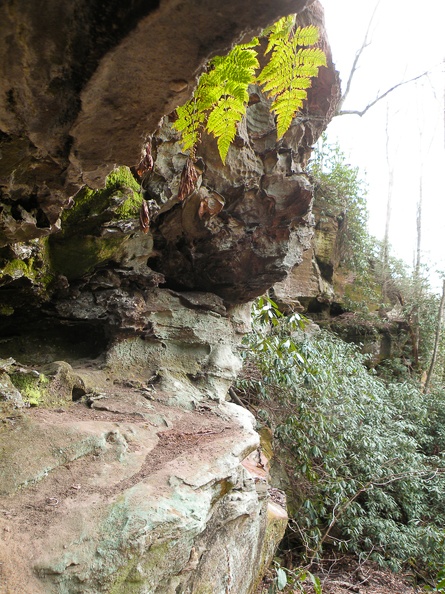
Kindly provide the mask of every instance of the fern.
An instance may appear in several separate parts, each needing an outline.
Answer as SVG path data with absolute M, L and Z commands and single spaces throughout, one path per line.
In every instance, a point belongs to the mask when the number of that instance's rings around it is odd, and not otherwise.
M 190 156 L 194 160 L 196 148 L 204 129 L 216 138 L 221 160 L 225 163 L 229 148 L 235 137 L 238 124 L 245 114 L 249 98 L 248 86 L 256 81 L 263 86 L 263 90 L 273 101 L 271 107 L 277 117 L 277 138 L 281 138 L 290 126 L 293 119 L 307 97 L 306 89 L 311 86 L 311 77 L 317 76 L 319 67 L 326 64 L 326 58 L 321 49 L 308 47 L 318 42 L 318 29 L 313 26 L 295 29 L 295 15 L 283 18 L 263 32 L 263 36 L 268 37 L 268 44 L 265 54 L 272 52 L 271 59 L 255 80 L 255 73 L 259 66 L 256 48 L 259 44 L 258 38 L 254 38 L 250 43 L 235 46 L 227 56 L 217 56 L 210 61 L 208 71 L 201 76 L 196 90 L 191 100 L 177 109 L 178 118 L 174 124 L 175 129 L 181 132 L 183 149 L 190 151 Z
M 249 100 L 248 87 L 254 81 L 255 71 L 258 67 L 257 52 L 252 48 L 260 42 L 256 39 L 250 43 L 237 46 L 225 57 L 216 56 L 211 62 L 213 69 L 209 74 L 207 84 L 210 82 L 212 86 L 211 93 L 214 102 L 209 111 L 206 128 L 217 140 L 219 153 L 224 164 L 225 162 L 229 147 L 235 136 L 237 123 L 241 121 L 245 113 L 248 100 Z
M 206 113 L 199 109 L 197 100 L 194 96 L 192 99 L 182 106 L 178 107 L 176 111 L 177 111 L 178 118 L 174 124 L 174 126 L 178 131 L 182 133 L 182 139 L 183 149 L 186 150 L 191 149 L 194 155 L 194 150 L 199 141 L 201 128 L 205 121 Z
M 201 76 L 193 98 L 183 106 L 177 109 L 178 118 L 173 127 L 182 133 L 182 142 L 184 150 L 191 149 L 192 155 L 204 127 L 216 138 L 221 159 L 225 163 L 229 147 L 235 136 L 237 123 L 241 121 L 249 99 L 248 86 L 255 81 L 255 71 L 258 67 L 257 52 L 253 49 L 259 42 L 257 37 L 249 43 L 236 46 L 226 57 L 217 56 L 209 62 L 209 71 Z
M 296 15 L 294 14 L 280 19 L 275 23 L 264 30 L 263 33 L 264 36 L 268 37 L 268 45 L 265 54 L 269 53 L 274 46 L 278 40 L 288 39 L 295 25 Z
M 272 28 L 266 53 L 272 51 L 271 58 L 258 77 L 258 82 L 263 86 L 263 90 L 270 98 L 274 98 L 271 108 L 277 117 L 277 135 L 279 140 L 289 128 L 293 119 L 302 106 L 304 101 L 307 97 L 306 89 L 311 86 L 311 77 L 317 76 L 319 67 L 326 64 L 326 56 L 320 48 L 306 48 L 318 42 L 318 30 L 315 26 L 299 27 L 293 34 L 290 25 L 290 17 L 285 17 L 276 23 Z

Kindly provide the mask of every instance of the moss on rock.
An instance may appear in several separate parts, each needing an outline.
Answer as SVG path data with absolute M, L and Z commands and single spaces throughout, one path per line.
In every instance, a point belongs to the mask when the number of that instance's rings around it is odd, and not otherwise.
M 133 218 L 137 216 L 143 199 L 140 193 L 140 187 L 134 179 L 128 167 L 120 167 L 113 170 L 107 178 L 105 188 L 95 191 L 86 186 L 75 195 L 73 207 L 63 212 L 62 219 L 62 236 L 66 236 L 99 232 L 101 224 L 116 219 Z
M 16 372 L 11 375 L 11 380 L 13 384 L 20 392 L 24 401 L 31 406 L 37 406 L 44 405 L 48 395 L 49 379 L 43 374 L 36 372 L 22 373 L 24 372 Z
M 106 188 L 108 189 L 115 190 L 124 187 L 131 189 L 135 192 L 139 192 L 140 188 L 139 184 L 137 182 L 133 176 L 129 168 L 125 166 L 121 166 L 114 169 L 108 176 L 106 180 Z
M 65 275 L 69 280 L 78 278 L 90 272 L 97 266 L 111 260 L 122 244 L 126 242 L 129 236 L 124 233 L 104 234 L 103 229 L 104 225 L 111 222 L 137 218 L 143 199 L 139 191 L 139 186 L 133 177 L 128 167 L 119 167 L 112 171 L 108 177 L 104 189 L 94 191 L 87 187 L 80 190 L 74 199 L 74 206 L 70 209 L 65 211 L 62 217 L 62 233 L 49 238 L 49 254 L 51 265 L 56 273 Z
M 46 238 L 39 240 L 33 240 L 27 244 L 20 242 L 11 247 L 0 250 L 0 287 L 5 287 L 5 291 L 1 294 L 0 316 L 7 317 L 12 316 L 19 307 L 31 303 L 37 297 L 39 301 L 46 301 L 48 297 L 48 290 L 54 278 L 49 266 Z M 22 288 L 20 294 L 10 290 L 11 285 Z
M 67 239 L 60 244 L 53 244 L 53 249 L 51 249 L 51 264 L 54 271 L 58 274 L 62 274 L 70 280 L 78 278 L 92 271 L 98 265 L 112 259 L 113 255 L 127 238 L 122 236 L 102 237 L 96 237 L 88 236 L 72 237 Z

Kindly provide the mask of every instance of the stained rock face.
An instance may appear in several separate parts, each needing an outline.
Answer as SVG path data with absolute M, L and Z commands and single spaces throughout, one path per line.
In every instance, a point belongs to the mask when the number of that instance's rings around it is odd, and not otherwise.
M 59 217 L 68 200 L 83 183 L 101 188 L 105 177 L 116 165 L 136 164 L 145 135 L 154 132 L 160 118 L 188 98 L 202 67 L 211 55 L 224 52 L 245 33 L 252 35 L 281 16 L 303 9 L 308 0 L 252 1 L 240 3 L 236 0 L 222 3 L 212 0 L 204 5 L 197 0 L 163 1 L 107 2 L 81 0 L 54 2 L 47 0 L 38 4 L 15 0 L 0 6 L 0 52 L 3 57 L 0 76 L 0 182 L 3 206 L 0 219 L 0 245 L 40 237 L 57 229 Z
M 186 158 L 167 117 L 152 141 L 155 153 L 154 170 L 144 186 L 149 197 L 162 206 L 152 226 L 155 255 L 149 259 L 149 266 L 163 274 L 169 286 L 180 289 L 196 289 L 215 292 L 229 302 L 245 302 L 263 293 L 273 284 L 282 280 L 292 268 L 303 261 L 303 252 L 311 247 L 313 221 L 311 213 L 312 189 L 304 171 L 314 143 L 325 127 L 334 110 L 338 93 L 338 80 L 327 49 L 329 68 L 321 68 L 314 89 L 310 89 L 307 109 L 297 117 L 283 139 L 277 142 L 275 125 L 269 103 L 257 86 L 250 89 L 251 100 L 244 125 L 239 128 L 238 135 L 229 151 L 225 165 L 221 161 L 212 138 L 205 135 L 197 152 L 199 165 L 203 171 L 199 189 L 183 202 L 176 200 L 181 172 Z M 223 210 L 216 216 L 201 214 L 199 205 L 210 201 L 223 204 Z M 317 12 L 306 11 L 298 24 L 305 25 L 310 13 L 312 22 L 323 28 Z
M 178 294 L 168 290 L 136 291 L 107 289 L 81 294 L 75 304 L 59 299 L 57 313 L 61 320 L 70 316 L 70 325 L 53 327 L 50 341 L 30 328 L 25 340 L 10 339 L 7 349 L 28 363 L 20 365 L 12 358 L 2 360 L 1 393 L 4 404 L 0 435 L 0 499 L 2 512 L 0 528 L 7 538 L 1 542 L 2 582 L 8 593 L 37 594 L 150 592 L 154 594 L 203 592 L 223 594 L 230 588 L 240 594 L 250 594 L 270 561 L 287 521 L 286 511 L 269 502 L 266 477 L 255 461 L 245 468 L 241 462 L 260 445 L 251 414 L 224 399 L 241 363 L 234 348 L 249 325 L 248 308 L 226 308 L 221 299 L 212 294 Z M 111 341 L 99 343 L 98 358 L 85 357 L 84 347 L 72 339 L 78 320 L 87 343 L 93 343 L 98 321 L 108 317 L 111 325 Z M 71 363 L 53 360 L 62 353 Z
M 110 2 L 31 3 L 15 0 L 0 8 L 1 46 L 8 58 L 0 78 L 0 318 L 2 337 L 0 344 L 0 529 L 6 537 L 0 544 L 1 578 L 8 594 L 62 593 L 252 594 L 283 533 L 287 513 L 269 500 L 267 479 L 246 456 L 256 455 L 259 442 L 251 415 L 225 399 L 241 364 L 238 347 L 250 321 L 249 301 L 286 275 L 310 245 L 312 189 L 303 171 L 313 145 L 334 110 L 338 87 L 317 3 L 299 16 L 302 24 L 319 24 L 329 65 L 320 71 L 304 111 L 278 144 L 275 125 L 259 89 L 252 88 L 248 113 L 223 168 L 212 139 L 204 138 L 199 154 L 203 174 L 195 193 L 180 205 L 176 196 L 186 157 L 171 126 L 172 110 L 189 97 L 206 60 L 282 16 L 305 8 L 306 0 L 202 2 Z M 156 164 L 141 194 L 128 179 L 117 182 L 119 166 L 134 166 L 149 138 Z M 138 214 L 144 199 L 152 217 L 149 229 L 141 229 Z M 203 202 L 225 204 L 217 213 L 199 211 Z M 100 196 L 91 191 L 112 171 Z
M 314 219 L 314 233 L 311 244 L 308 250 L 304 252 L 301 264 L 293 267 L 285 279 L 275 284 L 273 290 L 278 301 L 285 306 L 308 308 L 313 312 L 323 309 L 329 309 L 329 304 L 334 298 L 334 292 L 340 288 L 336 285 L 338 266 L 338 254 L 339 228 L 337 219 L 323 212 L 323 216 L 315 204 L 312 212 Z

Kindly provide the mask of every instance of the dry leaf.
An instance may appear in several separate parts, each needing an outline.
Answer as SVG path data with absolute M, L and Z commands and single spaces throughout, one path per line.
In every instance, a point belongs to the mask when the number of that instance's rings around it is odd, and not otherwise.
M 147 143 L 145 150 L 145 153 L 142 158 L 139 164 L 136 168 L 136 172 L 141 180 L 145 173 L 150 172 L 153 168 L 153 159 L 151 153 L 151 144 Z
M 179 186 L 178 195 L 177 199 L 181 202 L 185 200 L 194 190 L 199 176 L 192 159 L 188 158 L 185 164 L 182 172 Z
M 145 200 L 143 200 L 140 210 L 140 226 L 143 233 L 147 233 L 149 229 L 150 221 L 149 213 L 147 204 Z
M 224 206 L 224 198 L 215 192 L 211 192 L 213 193 L 208 196 L 204 197 L 201 201 L 198 213 L 199 218 L 202 219 L 206 215 L 208 215 L 208 218 L 215 216 L 220 213 Z

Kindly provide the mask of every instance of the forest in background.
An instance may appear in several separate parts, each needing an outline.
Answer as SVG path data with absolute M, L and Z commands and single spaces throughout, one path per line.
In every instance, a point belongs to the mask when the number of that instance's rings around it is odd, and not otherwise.
M 389 244 L 379 242 L 367 232 L 366 187 L 357 168 L 350 165 L 338 145 L 331 145 L 324 136 L 317 148 L 309 168 L 315 190 L 315 211 L 321 216 L 336 218 L 339 228 L 335 251 L 335 267 L 341 278 L 348 278 L 351 285 L 333 298 L 336 313 L 349 313 L 348 329 L 355 325 L 357 337 L 365 327 L 368 334 L 377 333 L 382 324 L 397 326 L 397 348 L 388 356 L 377 358 L 365 353 L 360 341 L 351 342 L 346 334 L 336 331 L 335 318 L 329 315 L 314 322 L 297 311 L 284 314 L 270 296 L 261 297 L 253 306 L 253 331 L 243 344 L 244 371 L 236 386 L 237 397 L 255 414 L 261 434 L 273 436 L 272 474 L 275 484 L 286 491 L 290 520 L 270 592 L 282 590 L 289 584 L 298 584 L 310 574 L 325 555 L 354 554 L 359 561 L 372 560 L 396 572 L 410 568 L 418 581 L 440 591 L 445 557 L 444 543 L 445 507 L 445 340 L 442 332 L 443 300 L 433 292 L 428 280 L 429 270 L 421 263 L 412 269 L 392 256 Z

